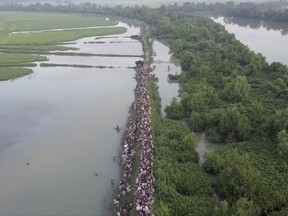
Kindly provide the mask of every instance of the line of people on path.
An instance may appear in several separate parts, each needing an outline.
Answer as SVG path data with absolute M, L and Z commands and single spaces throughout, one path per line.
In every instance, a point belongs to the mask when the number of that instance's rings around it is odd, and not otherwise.
M 121 156 L 121 163 L 123 170 L 123 175 L 122 175 L 119 187 L 119 192 L 116 199 L 114 199 L 114 204 L 120 209 L 116 216 L 124 215 L 128 215 L 132 208 L 135 208 L 136 214 L 138 216 L 153 216 L 152 212 L 154 200 L 153 196 L 154 192 L 154 183 L 155 179 L 153 175 L 153 150 L 151 122 L 151 111 L 149 95 L 149 73 L 144 68 L 138 66 L 136 70 L 136 78 L 137 82 L 136 89 L 136 99 L 134 105 L 134 110 L 136 114 L 135 118 L 130 118 L 124 143 L 123 150 Z M 141 150 L 140 149 L 139 171 L 137 175 L 135 185 L 132 181 L 132 170 L 136 160 L 136 142 L 140 144 Z M 127 201 L 129 196 L 133 196 L 132 202 L 123 202 L 123 200 Z M 135 189 L 136 193 L 131 194 L 132 189 Z
M 154 194 L 154 183 L 155 179 L 153 173 L 153 148 L 151 122 L 151 110 L 149 94 L 149 74 L 143 67 L 140 74 L 139 73 L 137 78 L 140 86 L 137 93 L 140 97 L 136 100 L 141 108 L 141 118 L 138 123 L 140 143 L 141 147 L 140 162 L 139 171 L 138 175 L 136 179 L 136 215 L 141 216 L 149 216 L 154 214 L 152 212 L 154 200 L 153 196 Z

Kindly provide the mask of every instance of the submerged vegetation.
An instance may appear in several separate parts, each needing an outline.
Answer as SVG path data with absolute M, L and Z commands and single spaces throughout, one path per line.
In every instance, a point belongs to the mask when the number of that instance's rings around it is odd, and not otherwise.
M 24 67 L 32 67 L 36 65 L 32 62 L 39 61 L 43 61 L 47 60 L 47 58 L 42 56 L 25 54 L 16 54 L 4 53 L 0 53 L 0 81 L 3 81 L 20 77 L 33 73 L 33 69 L 23 68 Z
M 1 76 L 1 80 L 13 79 L 26 74 L 22 71 L 33 71 L 30 69 L 25 69 L 22 67 L 31 67 L 31 64 L 26 64 L 36 61 L 44 61 L 48 58 L 36 54 L 49 54 L 49 51 L 56 51 L 68 50 L 71 48 L 64 46 L 63 42 L 71 41 L 86 37 L 110 35 L 122 33 L 126 32 L 126 29 L 122 27 L 116 27 L 117 22 L 93 16 L 87 16 L 75 14 L 46 13 L 8 12 L 4 12 L 0 14 L 0 48 L 1 52 L 0 57 Z M 13 67 L 13 74 L 11 71 L 8 67 Z M 34 53 L 35 55 L 30 55 L 30 53 Z
M 32 69 L 24 68 L 1 68 L 0 66 L 0 81 L 10 80 L 11 79 L 15 79 L 19 77 L 25 76 L 30 74 L 33 73 Z
M 126 32 L 126 29 L 123 27 L 110 27 L 108 28 L 98 28 L 70 30 L 54 31 L 49 31 L 30 33 L 23 33 L 11 34 L 4 38 L 0 44 L 0 48 L 11 49 L 21 49 L 21 50 L 25 49 L 30 50 L 28 49 L 33 49 L 42 50 L 40 49 L 49 50 L 55 50 L 55 45 L 62 43 L 60 42 L 73 41 L 85 37 L 100 36 L 105 35 L 118 34 Z M 65 48 L 68 49 L 70 48 Z
M 207 215 L 284 215 L 288 205 L 287 164 L 287 126 L 285 117 L 287 113 L 287 102 L 286 95 L 288 70 L 286 66 L 275 62 L 269 65 L 261 54 L 254 53 L 238 41 L 221 26 L 204 17 L 196 17 L 164 11 L 159 17 L 158 22 L 152 25 L 152 32 L 155 37 L 166 41 L 174 55 L 180 59 L 182 71 L 177 80 L 181 82 L 180 97 L 180 102 L 173 100 L 170 106 L 166 108 L 167 117 L 177 120 L 184 120 L 192 131 L 206 131 L 209 139 L 214 142 L 227 143 L 235 143 L 207 155 L 207 160 L 204 165 L 205 170 L 216 176 L 215 186 L 225 195 L 225 201 L 219 204 L 214 203 L 213 212 Z M 206 208 L 211 210 L 211 202 L 205 200 Z M 161 205 L 169 205 L 163 197 Z M 181 141 L 173 144 L 174 147 L 181 145 Z M 174 157 L 166 158 L 166 168 L 168 162 Z M 165 143 L 169 142 L 174 139 L 169 138 Z M 180 215 L 174 212 L 170 215 Z M 165 123 L 160 126 L 165 128 Z M 172 207 L 173 212 L 177 207 Z M 189 205 L 193 206 L 192 200 Z M 195 174 L 191 171 L 190 175 Z
M 213 192 L 211 183 L 208 177 L 202 168 L 198 163 L 198 155 L 195 149 L 195 134 L 187 129 L 183 123 L 161 118 L 160 113 L 160 99 L 157 91 L 156 80 L 152 79 L 150 83 L 150 95 L 152 107 L 152 117 L 153 141 L 155 145 L 154 156 L 155 189 L 155 215 L 177 215 L 182 216 L 192 215 L 198 216 L 213 215 L 213 210 L 216 204 L 212 197 Z
M 35 55 L 19 54 L 1 53 L 0 54 L 0 67 L 3 67 L 8 65 L 17 66 L 15 65 L 20 65 L 24 63 L 39 61 L 46 61 L 47 59 L 46 57 Z

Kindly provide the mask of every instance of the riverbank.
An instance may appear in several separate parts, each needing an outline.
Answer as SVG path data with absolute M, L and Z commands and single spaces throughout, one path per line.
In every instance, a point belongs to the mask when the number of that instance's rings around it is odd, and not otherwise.
M 151 47 L 149 47 L 149 30 L 146 26 L 142 29 L 140 42 L 142 43 L 144 55 L 144 61 L 140 60 L 136 62 L 136 79 L 137 83 L 135 91 L 135 100 L 128 125 L 127 126 L 125 138 L 121 155 L 121 163 L 122 171 L 120 184 L 116 190 L 116 196 L 113 202 L 112 213 L 119 215 L 152 215 L 153 204 L 154 202 L 153 196 L 154 190 L 153 186 L 154 182 L 153 169 L 153 145 L 152 141 L 151 114 L 150 102 L 148 89 L 149 87 L 149 71 L 151 60 Z

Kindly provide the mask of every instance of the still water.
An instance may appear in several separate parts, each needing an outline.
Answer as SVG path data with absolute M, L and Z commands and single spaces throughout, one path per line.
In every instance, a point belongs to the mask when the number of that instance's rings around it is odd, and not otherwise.
M 10 81 L 0 82 L 0 171 L 1 175 L 0 184 L 0 216 L 28 215 L 30 216 L 55 215 L 107 215 L 107 209 L 112 192 L 110 182 L 111 178 L 118 178 L 119 174 L 118 162 L 113 162 L 113 155 L 118 155 L 123 129 L 118 134 L 113 127 L 118 124 L 124 129 L 129 112 L 129 108 L 134 100 L 135 77 L 135 71 L 128 67 L 133 67 L 139 58 L 115 57 L 88 57 L 47 55 L 50 60 L 46 63 L 77 64 L 89 64 L 93 65 L 104 64 L 115 68 L 109 69 L 52 67 L 46 68 L 36 66 L 32 75 Z M 104 53 L 109 50 L 108 54 L 142 54 L 141 44 L 127 37 L 133 34 L 139 34 L 140 29 L 123 24 L 128 29 L 127 33 L 120 35 L 113 35 L 114 38 L 101 38 L 103 44 L 96 43 L 83 43 L 98 41 L 94 38 L 86 38 L 76 41 L 74 46 L 79 48 L 78 52 L 93 53 Z M 102 44 L 110 45 L 105 52 Z M 127 49 L 126 49 L 127 44 L 134 44 Z M 113 45 L 117 44 L 117 48 L 113 49 Z
M 222 17 L 212 18 L 211 19 L 220 24 L 224 25 L 227 31 L 234 34 L 236 38 L 249 47 L 249 48 L 257 53 L 260 53 L 266 58 L 267 62 L 271 63 L 275 61 L 281 62 L 288 65 L 288 24 L 276 22 L 272 22 L 249 19 L 229 17 Z M 196 135 L 198 137 L 196 150 L 199 155 L 199 163 L 202 164 L 205 162 L 205 153 L 216 150 L 222 146 L 208 142 L 204 133 Z
M 224 25 L 227 31 L 234 34 L 238 40 L 239 40 L 257 53 L 261 53 L 266 58 L 267 62 L 271 63 L 275 61 L 283 63 L 288 65 L 288 24 L 286 23 L 274 22 L 240 18 L 224 17 L 219 17 L 217 18 L 211 18 L 216 22 Z
M 161 112 L 162 116 L 166 116 L 165 115 L 164 109 L 171 103 L 173 97 L 178 97 L 179 84 L 177 83 L 169 82 L 168 77 L 169 74 L 173 74 L 173 75 L 182 73 L 181 72 L 181 67 L 174 62 L 169 48 L 169 47 L 158 41 L 154 41 L 153 46 L 153 50 L 154 52 L 152 68 L 154 68 L 153 73 L 154 71 L 154 73 L 158 79 L 158 84 L 157 82 L 159 89 L 158 89 L 161 99 Z

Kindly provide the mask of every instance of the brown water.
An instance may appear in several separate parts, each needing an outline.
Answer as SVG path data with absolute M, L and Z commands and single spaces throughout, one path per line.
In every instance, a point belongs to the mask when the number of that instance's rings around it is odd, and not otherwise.
M 55 215 L 106 215 L 112 192 L 110 180 L 119 176 L 119 167 L 117 162 L 113 162 L 113 156 L 119 153 L 122 131 L 118 134 L 113 127 L 117 124 L 124 127 L 129 113 L 129 108 L 134 98 L 134 90 L 136 83 L 133 78 L 135 74 L 134 70 L 126 67 L 133 67 L 138 58 L 112 57 L 96 57 L 60 56 L 50 55 L 48 63 L 105 65 L 117 68 L 109 69 L 52 67 L 46 68 L 36 67 L 33 74 L 13 81 L 0 82 L 0 174 L 0 216 L 17 215 L 27 216 Z M 129 27 L 129 31 L 112 39 L 102 39 L 107 46 L 108 41 L 122 41 L 126 43 L 117 43 L 117 48 L 113 49 L 109 44 L 108 54 L 142 54 L 141 44 L 125 37 L 131 34 L 139 34 L 139 28 Z M 78 52 L 103 53 L 103 44 L 85 44 L 80 41 L 97 41 L 93 38 L 86 38 L 75 42 L 80 49 Z M 133 44 L 129 50 L 125 49 L 127 44 Z

